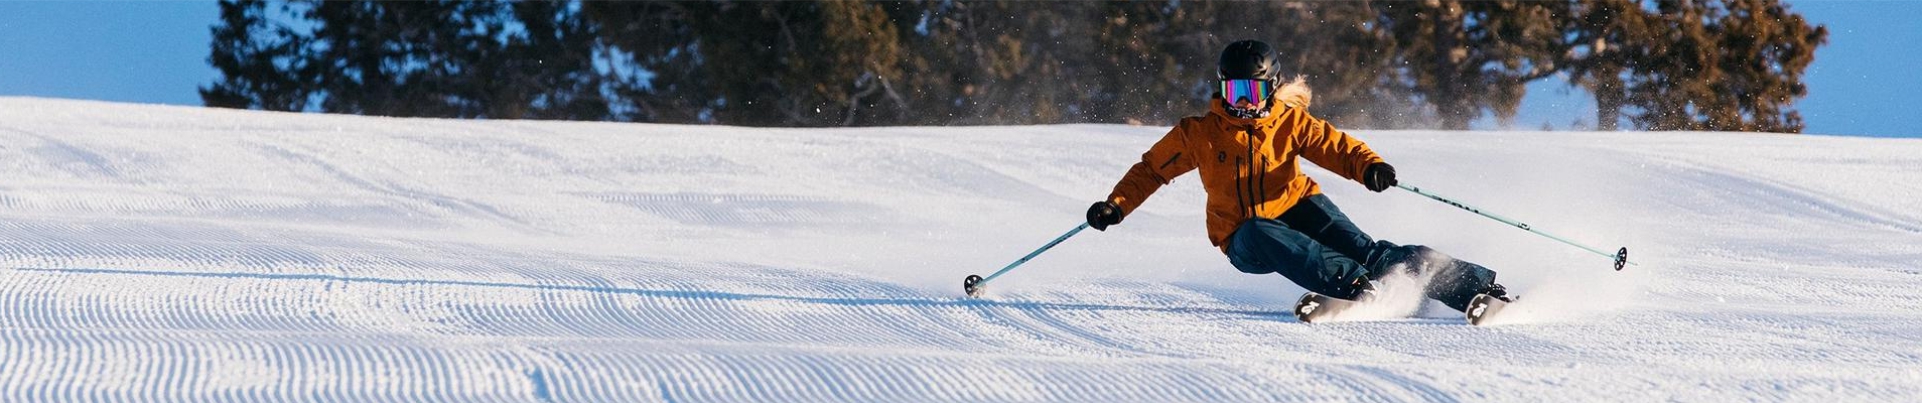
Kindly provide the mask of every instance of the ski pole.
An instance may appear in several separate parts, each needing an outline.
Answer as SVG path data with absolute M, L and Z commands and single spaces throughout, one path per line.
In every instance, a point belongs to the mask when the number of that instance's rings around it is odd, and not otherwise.
M 978 297 L 987 283 L 1048 250 L 1089 227 L 1089 223 L 1083 222 L 1078 226 L 1043 246 L 985 278 L 975 275 L 969 275 L 964 280 L 964 290 L 969 297 Z
M 1440 196 L 1426 192 L 1416 187 L 1398 184 L 1394 186 L 1458 208 L 1549 238 L 1614 260 L 1614 270 L 1621 271 L 1625 265 L 1634 264 L 1627 261 L 1627 248 L 1623 247 L 1613 254 L 1591 247 L 1587 246 L 1541 231 L 1534 229 L 1525 223 L 1488 213 L 1474 207 Z

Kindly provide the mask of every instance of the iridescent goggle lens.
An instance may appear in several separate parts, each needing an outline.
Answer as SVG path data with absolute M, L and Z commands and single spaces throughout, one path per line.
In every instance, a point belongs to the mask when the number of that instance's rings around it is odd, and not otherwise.
M 1265 105 L 1265 101 L 1270 98 L 1270 86 L 1266 80 L 1248 79 L 1221 80 L 1221 94 L 1230 106 L 1236 106 L 1245 101 L 1257 106 Z

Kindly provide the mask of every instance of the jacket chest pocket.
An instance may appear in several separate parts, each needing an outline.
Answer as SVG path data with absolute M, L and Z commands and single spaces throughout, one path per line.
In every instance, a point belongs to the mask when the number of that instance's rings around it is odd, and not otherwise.
M 1249 157 L 1245 150 L 1236 150 L 1236 145 L 1231 142 L 1217 142 L 1211 144 L 1200 152 L 1197 158 L 1202 181 L 1207 185 L 1226 184 L 1244 176 Z
M 1272 155 L 1247 142 L 1253 137 L 1244 136 L 1239 133 L 1230 133 L 1212 144 L 1206 151 L 1206 157 L 1202 162 L 1202 168 L 1208 171 L 1207 176 L 1222 178 L 1243 179 L 1261 172 L 1263 166 L 1273 166 Z

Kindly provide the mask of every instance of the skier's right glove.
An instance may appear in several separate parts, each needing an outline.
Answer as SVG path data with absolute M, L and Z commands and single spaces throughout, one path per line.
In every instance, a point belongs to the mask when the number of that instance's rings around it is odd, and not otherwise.
M 1101 201 L 1093 204 L 1086 213 L 1087 221 L 1092 228 L 1103 231 L 1110 225 L 1118 224 L 1122 219 L 1122 211 L 1120 207 L 1111 202 L 1105 201 Z

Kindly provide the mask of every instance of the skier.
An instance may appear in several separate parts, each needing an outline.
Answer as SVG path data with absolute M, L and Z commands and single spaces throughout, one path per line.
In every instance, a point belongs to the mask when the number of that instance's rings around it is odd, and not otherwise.
M 1119 223 L 1164 184 L 1197 168 L 1207 196 L 1206 207 L 1209 238 L 1238 270 L 1252 274 L 1278 273 L 1315 294 L 1352 301 L 1372 299 L 1376 282 L 1393 270 L 1432 276 L 1425 295 L 1464 312 L 1479 293 L 1507 301 L 1505 288 L 1494 282 L 1495 272 L 1475 264 L 1455 260 L 1426 247 L 1375 240 L 1361 230 L 1299 169 L 1297 155 L 1343 177 L 1360 182 L 1370 191 L 1381 192 L 1396 185 L 1396 170 L 1361 141 L 1306 113 L 1310 94 L 1300 78 L 1284 85 L 1280 80 L 1278 55 L 1262 41 L 1246 40 L 1230 43 L 1220 56 L 1217 73 L 1220 86 L 1205 116 L 1183 118 L 1126 172 L 1107 199 L 1093 204 L 1086 213 L 1087 224 L 1100 231 Z

